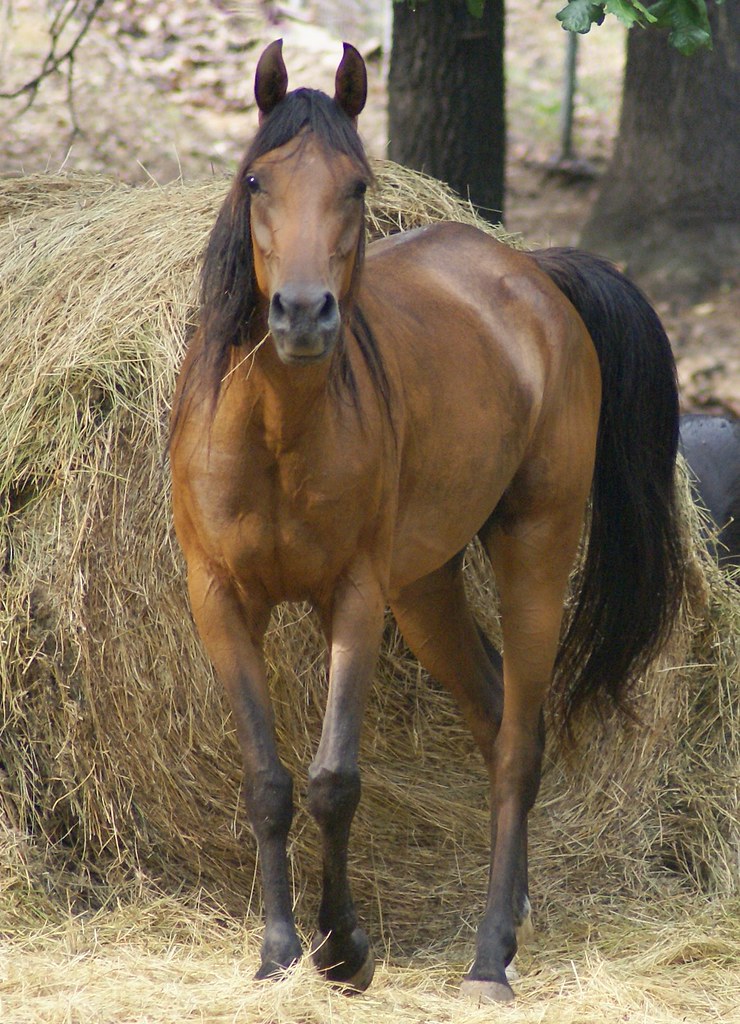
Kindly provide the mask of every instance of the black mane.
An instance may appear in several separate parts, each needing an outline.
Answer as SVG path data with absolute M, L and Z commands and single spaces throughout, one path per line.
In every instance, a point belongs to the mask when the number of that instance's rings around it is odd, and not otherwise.
M 200 323 L 204 336 L 202 369 L 210 386 L 215 406 L 222 380 L 228 368 L 231 347 L 244 343 L 256 301 L 250 228 L 250 194 L 244 183 L 248 170 L 257 159 L 285 145 L 302 134 L 306 136 L 310 133 L 328 150 L 339 152 L 354 160 L 369 182 L 374 178 L 364 149 L 352 120 L 332 99 L 318 90 L 298 89 L 288 94 L 263 121 L 241 164 L 209 238 L 202 267 L 200 294 Z M 378 372 L 379 363 L 371 333 L 360 316 L 360 323 L 354 325 L 355 332 L 366 336 L 359 345 L 387 404 L 387 382 L 384 374 Z M 354 383 L 348 361 L 340 356 L 338 377 L 354 391 Z M 364 252 L 364 231 L 355 263 L 355 279 L 361 269 Z

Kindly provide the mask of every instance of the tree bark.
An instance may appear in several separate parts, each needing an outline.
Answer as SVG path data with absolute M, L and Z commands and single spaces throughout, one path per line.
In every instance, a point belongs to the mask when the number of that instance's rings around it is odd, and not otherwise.
M 413 11 L 406 0 L 394 4 L 392 46 L 388 90 L 389 114 L 389 157 L 398 163 L 426 173 L 450 184 L 460 195 L 470 200 L 488 220 L 501 221 L 503 208 L 505 132 L 503 58 L 504 40 L 504 0 L 487 0 L 480 20 L 470 15 L 464 0 L 422 0 Z
M 620 129 L 614 155 L 582 237 L 584 246 L 602 251 L 621 262 L 656 295 L 670 295 L 682 291 L 692 301 L 725 278 L 739 249 L 740 195 L 740 50 L 740 4 L 709 5 L 715 48 L 687 58 L 670 46 L 663 31 L 632 29 L 629 33 Z

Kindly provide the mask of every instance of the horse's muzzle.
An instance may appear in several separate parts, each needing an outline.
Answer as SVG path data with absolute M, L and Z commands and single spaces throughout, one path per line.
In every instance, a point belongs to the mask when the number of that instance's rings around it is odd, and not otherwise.
M 341 319 L 337 300 L 331 292 L 319 287 L 302 287 L 287 285 L 282 289 L 275 292 L 271 298 L 268 319 L 268 325 L 274 340 L 278 356 L 284 363 L 311 362 L 326 358 L 332 351 L 338 339 Z

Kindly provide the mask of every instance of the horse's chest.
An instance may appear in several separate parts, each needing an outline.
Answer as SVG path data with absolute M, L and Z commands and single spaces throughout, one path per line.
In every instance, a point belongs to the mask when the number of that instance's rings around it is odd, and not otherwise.
M 230 531 L 228 559 L 235 574 L 247 582 L 254 578 L 274 601 L 318 598 L 329 580 L 336 576 L 354 541 L 354 525 L 342 501 L 340 487 L 330 486 L 316 474 L 284 474 L 262 482 L 260 486 L 244 493 Z

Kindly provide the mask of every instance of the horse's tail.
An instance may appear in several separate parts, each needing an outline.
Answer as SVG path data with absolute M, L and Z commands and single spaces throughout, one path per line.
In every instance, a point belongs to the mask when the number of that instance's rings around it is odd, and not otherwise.
M 675 466 L 678 438 L 678 396 L 675 366 L 669 341 L 658 316 L 640 290 L 605 260 L 576 250 L 555 248 L 531 253 L 534 260 L 574 305 L 592 337 L 602 370 L 602 399 L 592 495 L 589 536 L 580 590 L 557 657 L 555 694 L 566 733 L 575 712 L 605 694 L 623 708 L 630 685 L 665 643 L 682 599 L 685 565 L 675 490 Z

